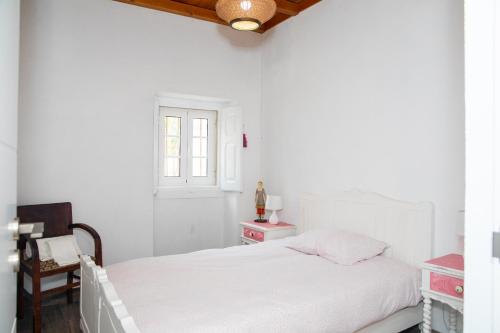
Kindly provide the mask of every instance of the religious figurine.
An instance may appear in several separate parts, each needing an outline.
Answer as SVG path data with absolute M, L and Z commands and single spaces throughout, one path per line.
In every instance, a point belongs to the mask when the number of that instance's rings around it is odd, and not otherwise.
M 254 220 L 255 222 L 264 223 L 268 221 L 262 217 L 265 215 L 265 205 L 267 197 L 267 195 L 263 186 L 264 185 L 262 181 L 257 182 L 257 187 L 255 195 L 255 201 L 258 218 Z

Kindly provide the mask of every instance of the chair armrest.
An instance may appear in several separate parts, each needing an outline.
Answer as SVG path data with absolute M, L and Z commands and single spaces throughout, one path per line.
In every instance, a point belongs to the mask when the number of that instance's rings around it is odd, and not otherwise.
M 85 231 L 90 234 L 93 238 L 94 242 L 95 252 L 96 265 L 102 266 L 102 246 L 100 237 L 96 230 L 89 226 L 90 225 L 80 223 L 76 223 L 74 224 L 70 224 L 69 227 L 71 229 L 80 229 Z

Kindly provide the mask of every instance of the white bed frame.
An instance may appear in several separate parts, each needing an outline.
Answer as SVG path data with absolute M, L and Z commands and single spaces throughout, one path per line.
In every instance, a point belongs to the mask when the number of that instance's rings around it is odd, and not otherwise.
M 84 333 L 140 333 L 132 317 L 129 315 L 125 306 L 119 298 L 112 284 L 108 279 L 105 270 L 99 266 L 96 266 L 89 256 L 81 256 L 80 260 L 81 268 L 81 285 L 80 308 L 80 327 Z
M 386 197 L 376 193 L 371 193 L 354 190 L 330 196 L 309 194 L 302 195 L 300 199 L 300 218 L 298 226 L 298 233 L 321 228 L 334 227 L 362 234 L 387 243 L 390 247 L 385 251 L 384 255 L 398 259 L 410 265 L 420 268 L 424 261 L 432 257 L 433 249 L 433 230 L 434 212 L 433 205 L 427 202 L 421 203 L 404 202 Z M 358 331 L 357 333 L 395 333 L 416 325 L 422 322 L 422 303 L 415 307 L 409 307 L 399 311 L 381 321 L 372 324 Z
M 300 197 L 300 220 L 297 226 L 299 233 L 317 228 L 335 227 L 365 235 L 385 242 L 391 246 L 383 255 L 396 258 L 413 266 L 418 267 L 432 255 L 434 206 L 430 203 L 413 203 L 400 201 L 385 197 L 379 194 L 356 191 L 351 191 L 332 196 L 327 196 L 307 194 Z M 84 333 L 134 333 L 139 332 L 132 318 L 119 298 L 111 283 L 107 279 L 105 270 L 94 265 L 90 258 L 82 256 L 81 264 L 82 270 L 80 315 L 81 313 L 81 327 Z M 355 333 L 395 333 L 418 324 L 422 321 L 422 304 L 415 307 L 410 307 L 397 312 L 381 321 L 369 325 Z

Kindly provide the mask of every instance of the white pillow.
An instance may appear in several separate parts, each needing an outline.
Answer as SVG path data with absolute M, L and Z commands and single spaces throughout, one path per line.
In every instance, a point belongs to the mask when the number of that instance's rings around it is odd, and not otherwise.
M 314 255 L 318 255 L 317 249 L 318 245 L 317 244 L 320 237 L 324 237 L 324 233 L 330 232 L 326 230 L 313 230 L 301 234 L 293 238 L 287 246 L 287 247 L 300 252 L 307 254 Z
M 52 259 L 50 252 L 50 249 L 47 242 L 50 238 L 46 238 L 44 239 L 37 239 L 36 241 L 38 248 L 38 252 L 40 261 L 47 261 L 51 259 Z M 32 256 L 31 249 L 31 248 L 28 242 L 27 246 L 29 247 L 28 256 L 30 257 Z
M 317 251 L 318 255 L 333 262 L 343 265 L 352 265 L 358 262 L 372 258 L 384 252 L 384 248 L 388 247 L 386 243 L 352 232 L 340 230 L 329 231 L 324 237 L 318 238 L 317 247 Z
M 38 239 L 36 240 L 38 248 L 39 256 L 40 261 L 47 261 L 53 259 L 50 248 L 48 242 L 55 239 L 65 238 L 70 239 L 78 255 L 81 255 L 82 253 L 77 243 L 74 235 L 67 235 L 63 236 Z M 27 244 L 26 252 L 27 258 L 31 258 L 32 254 L 31 253 L 31 249 L 28 242 Z
M 76 263 L 79 261 L 79 254 L 77 250 L 77 245 L 75 248 L 75 243 L 72 238 L 62 237 L 56 237 L 58 238 L 49 239 L 47 243 L 50 249 L 52 257 L 59 266 L 63 266 Z

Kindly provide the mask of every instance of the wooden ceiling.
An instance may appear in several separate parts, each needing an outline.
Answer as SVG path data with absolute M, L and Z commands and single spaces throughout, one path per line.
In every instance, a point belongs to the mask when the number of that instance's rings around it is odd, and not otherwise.
M 215 9 L 216 0 L 113 0 L 116 1 L 171 13 L 190 17 L 198 19 L 212 22 L 223 25 L 229 25 L 217 16 Z M 263 25 L 257 32 L 262 33 L 270 29 L 293 16 L 297 15 L 302 11 L 322 0 L 275 0 L 277 7 L 277 11 L 274 17 Z

